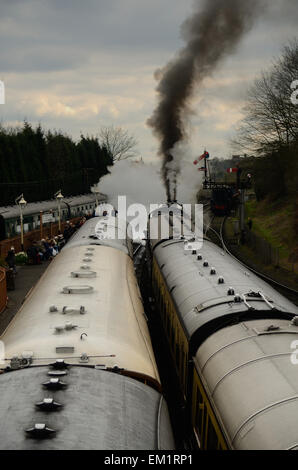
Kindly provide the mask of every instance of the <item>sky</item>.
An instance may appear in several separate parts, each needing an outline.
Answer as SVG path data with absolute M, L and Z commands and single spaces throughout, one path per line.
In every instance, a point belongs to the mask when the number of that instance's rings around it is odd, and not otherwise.
M 40 123 L 46 129 L 60 130 L 78 140 L 81 134 L 97 135 L 102 126 L 120 126 L 129 131 L 138 141 L 137 150 L 145 162 L 157 162 L 158 143 L 146 123 L 157 104 L 155 71 L 167 64 L 184 45 L 180 29 L 181 25 L 193 10 L 193 0 L 108 0 L 0 0 L 0 79 L 5 83 L 5 104 L 0 104 L 0 120 L 3 125 L 16 126 L 25 119 L 34 124 Z M 213 74 L 205 80 L 201 88 L 195 90 L 191 105 L 193 113 L 188 123 L 189 145 L 188 159 L 199 156 L 206 147 L 211 156 L 229 158 L 234 151 L 230 142 L 243 115 L 242 110 L 248 88 L 262 71 L 269 67 L 273 59 L 278 57 L 283 46 L 297 35 L 298 8 L 295 0 L 267 0 L 267 7 L 240 43 L 236 52 L 225 59 Z

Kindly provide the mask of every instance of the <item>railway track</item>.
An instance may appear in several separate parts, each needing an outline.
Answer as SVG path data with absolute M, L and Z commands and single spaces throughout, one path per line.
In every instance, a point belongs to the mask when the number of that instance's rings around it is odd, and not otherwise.
M 240 263 L 244 267 L 260 277 L 262 279 L 266 281 L 273 286 L 274 286 L 283 294 L 289 298 L 293 302 L 298 305 L 298 291 L 277 281 L 266 275 L 256 270 L 250 266 L 246 264 L 240 259 L 233 254 L 228 248 L 224 238 L 224 228 L 226 221 L 227 217 L 224 217 L 221 221 L 217 229 L 213 227 L 216 216 L 212 216 L 210 220 L 206 225 L 204 233 L 207 237 L 207 233 L 211 231 L 217 238 L 225 252 L 226 252 L 232 257 Z

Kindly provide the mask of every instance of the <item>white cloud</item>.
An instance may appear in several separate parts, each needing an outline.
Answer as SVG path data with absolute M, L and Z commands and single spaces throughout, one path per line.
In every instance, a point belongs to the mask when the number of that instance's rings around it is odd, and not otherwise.
M 182 2 L 178 0 L 153 0 L 149 2 L 142 0 L 87 0 L 83 2 L 76 0 L 2 0 L 1 5 L 0 32 L 0 78 L 6 84 L 6 105 L 1 107 L 1 120 L 5 122 L 21 122 L 25 118 L 34 123 L 41 122 L 44 127 L 61 129 L 77 138 L 82 133 L 96 134 L 101 125 L 115 124 L 127 128 L 139 141 L 139 152 L 148 160 L 157 160 L 156 153 L 158 143 L 145 123 L 156 105 L 154 72 L 159 67 L 163 67 L 183 45 L 179 30 L 180 26 L 191 10 L 193 0 Z M 205 80 L 203 87 L 195 92 L 192 104 L 195 114 L 190 119 L 190 145 L 195 154 L 206 146 L 213 155 L 228 156 L 230 152 L 229 141 L 235 125 L 241 114 L 247 88 L 260 71 L 270 65 L 273 56 L 278 55 L 284 42 L 295 34 L 298 15 L 295 0 L 269 2 L 269 8 L 242 42 L 235 54 L 227 58 L 213 76 Z

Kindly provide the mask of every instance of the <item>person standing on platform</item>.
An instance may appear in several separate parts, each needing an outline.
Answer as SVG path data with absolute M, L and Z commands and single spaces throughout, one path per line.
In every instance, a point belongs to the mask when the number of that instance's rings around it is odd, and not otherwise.
M 17 273 L 15 261 L 15 250 L 13 246 L 12 246 L 7 255 L 5 259 L 10 269 L 12 269 L 15 275 Z

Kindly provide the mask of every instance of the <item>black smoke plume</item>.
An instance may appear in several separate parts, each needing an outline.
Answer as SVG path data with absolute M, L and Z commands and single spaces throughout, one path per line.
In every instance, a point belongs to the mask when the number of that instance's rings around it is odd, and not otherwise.
M 177 174 L 179 173 L 179 161 L 176 161 L 171 152 L 176 144 L 185 138 L 184 119 L 190 110 L 189 105 L 196 86 L 201 83 L 204 78 L 211 75 L 216 67 L 224 57 L 233 52 L 242 37 L 251 27 L 259 9 L 259 0 L 196 0 L 194 14 L 182 24 L 182 33 L 187 45 L 178 54 L 176 58 L 168 63 L 163 69 L 156 72 L 159 79 L 157 90 L 159 98 L 159 103 L 152 116 L 147 122 L 161 142 L 159 152 L 163 159 L 163 177 L 166 187 L 168 200 L 175 200 Z

